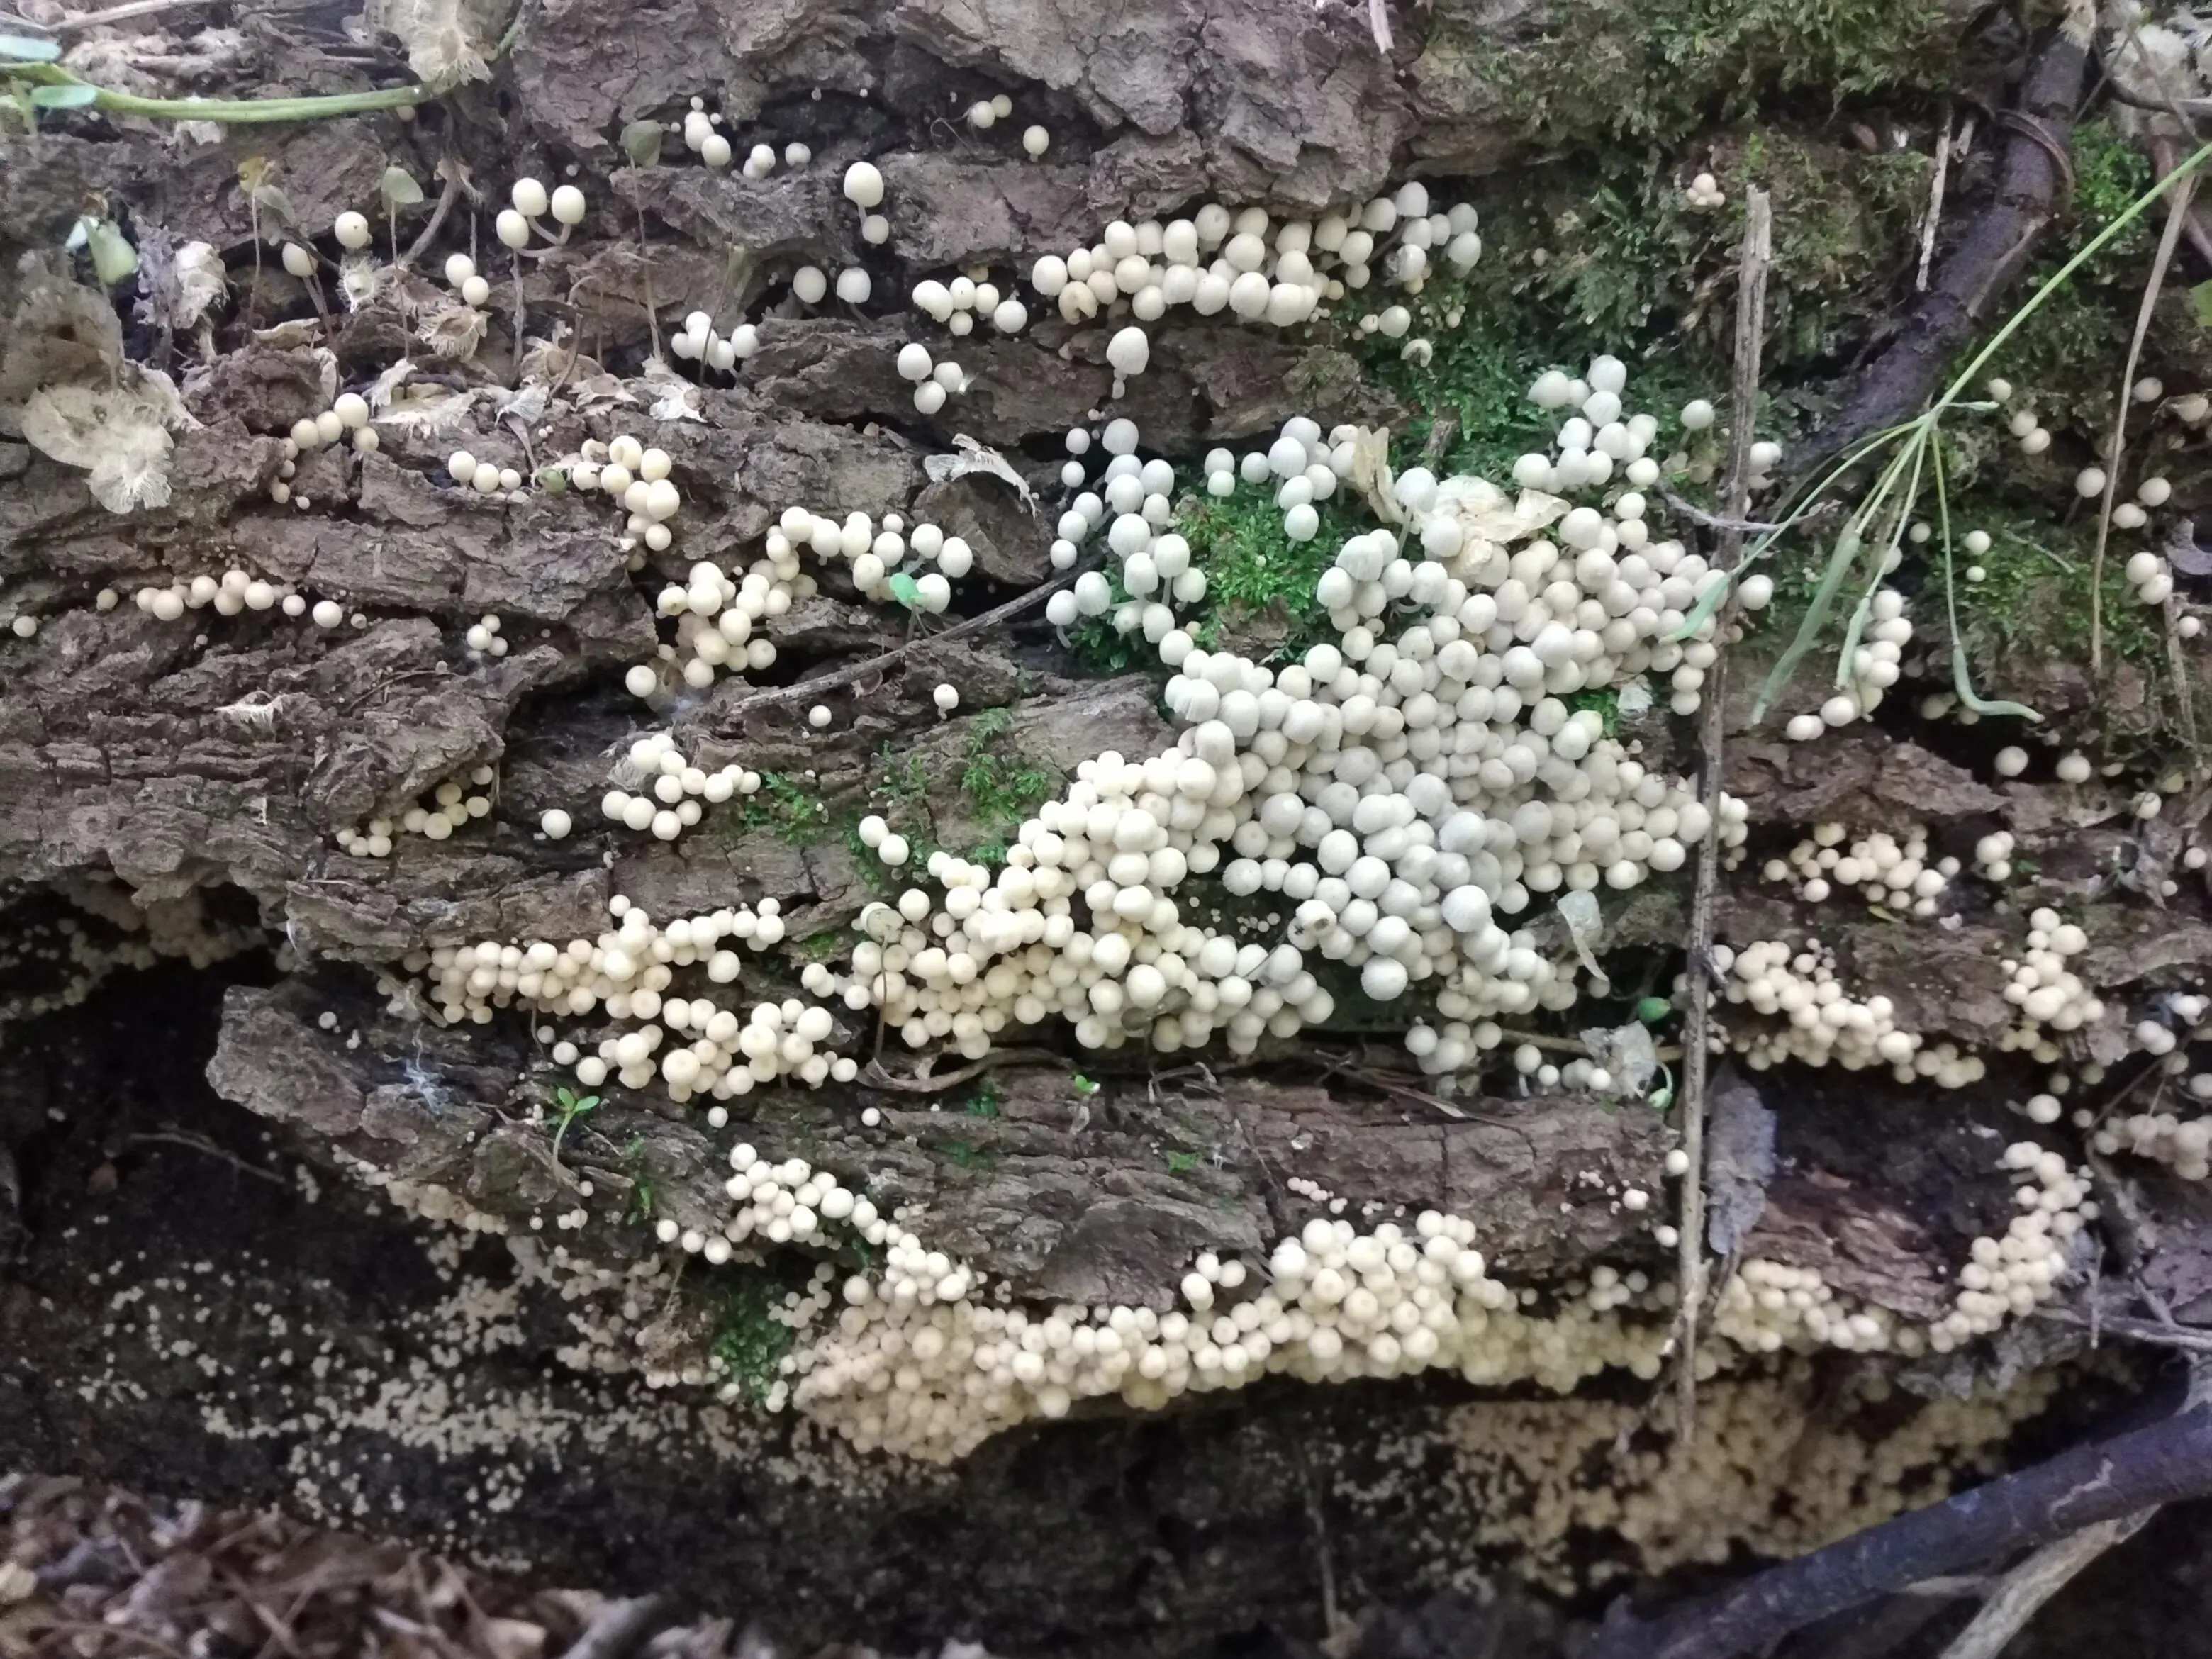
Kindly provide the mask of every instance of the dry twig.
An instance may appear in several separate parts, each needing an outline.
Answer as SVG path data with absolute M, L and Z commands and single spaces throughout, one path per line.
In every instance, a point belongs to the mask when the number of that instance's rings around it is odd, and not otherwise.
M 2075 1447 L 2041 1464 L 2002 1476 L 1943 1501 L 1870 1528 L 1647 1621 L 1636 1617 L 1625 1599 L 1616 1604 L 1585 1659 L 1727 1659 L 1770 1650 L 1781 1638 L 1814 1622 L 1933 1578 L 1959 1573 L 2022 1549 L 2039 1548 L 2089 1526 L 2212 1492 L 2212 1407 L 2193 1399 L 2178 1412 L 2145 1427 Z
M 823 675 L 805 678 L 789 686 L 760 690 L 718 715 L 723 726 L 752 711 L 811 696 L 884 672 L 914 653 L 930 646 L 945 644 L 993 628 L 1032 609 L 1075 580 L 1079 571 L 1070 571 L 984 614 L 962 622 L 937 633 L 916 638 L 890 651 Z
M 1699 848 L 1687 951 L 1688 1006 L 1685 1016 L 1679 1130 L 1689 1165 L 1681 1187 L 1678 1244 L 1679 1304 L 1675 1332 L 1676 1432 L 1686 1444 L 1695 1437 L 1698 1328 L 1707 1290 L 1703 1177 L 1703 1141 L 1710 992 L 1708 967 L 1718 877 L 1726 657 L 1723 647 L 1705 678 L 1699 734 L 1700 797 L 1709 818 Z M 1726 495 L 1727 522 L 1717 532 L 1714 566 L 1733 574 L 1742 556 L 1743 522 L 1749 510 L 1752 447 L 1760 374 L 1767 275 L 1771 256 L 1771 207 L 1766 192 L 1753 187 L 1746 195 L 1746 227 L 1741 259 L 1731 408 L 1732 429 Z M 1723 641 L 1735 612 L 1737 588 L 1731 579 L 1731 594 L 1720 612 L 1715 637 Z
M 1953 115 L 1948 99 L 1944 105 L 1928 205 L 1923 228 L 1915 287 L 1917 292 L 1926 292 L 1938 229 L 1941 222 L 1953 143 Z
M 2051 1596 L 2109 1548 L 2137 1533 L 2157 1513 L 2155 1506 L 2093 1524 L 2036 1551 L 2003 1576 L 1975 1617 L 1944 1651 L 1942 1659 L 1997 1659 L 2014 1636 Z
M 2181 180 L 2170 196 L 2166 225 L 2145 286 L 2120 383 L 2112 435 L 2107 452 L 2091 581 L 2092 678 L 2101 679 L 2103 648 L 2102 625 L 2102 583 L 2113 510 L 2125 456 L 2124 436 L 2138 362 L 2160 294 L 2186 222 L 2197 177 L 2193 173 Z

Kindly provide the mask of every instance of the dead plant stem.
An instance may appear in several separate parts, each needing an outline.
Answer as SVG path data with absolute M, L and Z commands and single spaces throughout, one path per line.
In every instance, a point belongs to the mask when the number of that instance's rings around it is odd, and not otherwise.
M 2137 364 L 2163 283 L 2187 220 L 2197 177 L 2193 171 L 2179 181 L 2169 198 L 2166 221 L 2145 287 L 2119 386 L 2111 440 L 2107 449 L 2091 582 L 2092 678 L 2101 684 L 2103 655 L 2102 586 L 2112 514 L 2125 458 L 2124 437 Z
M 1718 874 L 1727 632 L 1737 609 L 1733 574 L 1741 561 L 1750 501 L 1751 453 L 1758 403 L 1768 271 L 1771 257 L 1771 211 L 1767 193 L 1753 187 L 1747 191 L 1735 331 L 1725 523 L 1716 532 L 1715 568 L 1731 573 L 1730 596 L 1717 615 L 1714 637 L 1722 646 L 1704 682 L 1699 737 L 1700 797 L 1708 817 L 1699 848 L 1686 960 L 1687 1006 L 1685 1012 L 1679 1128 L 1688 1165 L 1681 1187 L 1677 1250 L 1680 1292 L 1675 1333 L 1676 1434 L 1686 1445 L 1695 1438 L 1698 1331 L 1708 1285 L 1702 1170 L 1711 986 L 1709 964 Z

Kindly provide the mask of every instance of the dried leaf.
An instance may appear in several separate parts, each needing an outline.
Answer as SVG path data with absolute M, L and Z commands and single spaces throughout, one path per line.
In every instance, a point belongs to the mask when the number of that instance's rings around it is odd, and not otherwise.
M 380 373 L 367 389 L 364 396 L 372 410 L 380 410 L 388 406 L 397 388 L 415 371 L 411 358 L 401 358 Z
M 471 1640 L 485 1659 L 541 1659 L 548 1633 L 544 1626 L 520 1620 L 479 1616 L 471 1619 L 470 1627 Z
M 209 243 L 195 240 L 178 249 L 173 260 L 174 288 L 167 314 L 170 325 L 180 331 L 194 327 L 211 307 L 227 296 L 228 272 L 219 254 Z
M 1706 1168 L 1705 1173 L 1709 1247 L 1717 1256 L 1729 1257 L 1757 1224 L 1766 1206 L 1766 1188 L 1776 1174 L 1775 1114 L 1765 1106 L 1756 1088 L 1738 1078 L 1723 1077 L 1712 1091 L 1708 1106 Z
M 702 420 L 702 388 L 677 375 L 657 358 L 647 362 L 641 375 L 655 394 L 647 413 L 659 421 Z
M 1656 1048 L 1648 1027 L 1636 1020 L 1614 1029 L 1595 1028 L 1583 1030 L 1580 1036 L 1594 1063 L 1611 1073 L 1615 1090 L 1626 1098 L 1641 1098 L 1659 1067 Z
M 377 417 L 379 427 L 391 425 L 404 433 L 429 436 L 441 435 L 458 429 L 468 419 L 478 398 L 476 391 L 454 392 L 441 386 L 425 386 L 406 388 L 416 396 L 394 397 L 387 410 Z
M 1607 979 L 1593 952 L 1602 944 L 1603 929 L 1601 914 L 1595 896 L 1587 891 L 1570 890 L 1556 901 L 1556 908 L 1565 926 L 1571 943 L 1582 964 L 1595 981 Z
M 4 412 L 22 405 L 41 386 L 104 383 L 112 379 L 124 357 L 121 325 L 106 295 L 51 271 L 28 283 L 0 348 L 0 432 L 13 428 Z
M 486 334 L 489 320 L 484 313 L 457 301 L 444 305 L 427 317 L 417 328 L 417 337 L 437 355 L 454 361 L 465 361 L 474 356 Z
M 371 27 L 396 35 L 406 48 L 410 70 L 434 92 L 442 93 L 467 82 L 489 79 L 489 57 L 497 27 L 498 10 L 483 0 L 372 0 L 367 20 Z
M 320 339 L 321 326 L 318 319 L 312 318 L 290 319 L 265 328 L 255 330 L 252 337 L 259 343 L 285 349 L 314 345 Z
M 2197 540 L 2193 519 L 2183 518 L 2174 522 L 2160 550 L 2175 570 L 2188 575 L 2200 577 L 2212 574 L 2212 550 L 2201 546 Z
M 1000 479 L 1015 489 L 1025 507 L 1036 511 L 1035 497 L 1029 483 L 998 452 L 964 434 L 956 434 L 953 442 L 959 453 L 934 455 L 924 459 L 926 474 L 933 482 L 943 483 L 981 473 Z
M 173 445 L 158 404 L 134 391 L 63 385 L 35 392 L 21 411 L 21 428 L 25 440 L 54 460 L 89 470 L 88 485 L 94 496 L 110 511 L 123 514 L 139 506 L 159 507 L 169 501 L 167 465 Z
M 1352 442 L 1352 458 L 1346 481 L 1363 495 L 1374 514 L 1384 523 L 1395 526 L 1405 522 L 1405 513 L 1392 491 L 1393 477 L 1389 460 L 1389 433 L 1388 428 L 1359 428 Z

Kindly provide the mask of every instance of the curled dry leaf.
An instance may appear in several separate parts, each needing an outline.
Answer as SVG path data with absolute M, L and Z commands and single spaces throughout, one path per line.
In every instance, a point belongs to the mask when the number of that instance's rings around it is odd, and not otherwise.
M 464 362 L 475 355 L 486 333 L 489 320 L 485 313 L 463 303 L 451 301 L 429 313 L 419 325 L 416 336 L 439 356 Z
M 51 386 L 34 393 L 21 412 L 21 427 L 25 440 L 57 462 L 89 469 L 88 485 L 94 498 L 112 513 L 125 514 L 138 507 L 161 507 L 169 501 L 168 462 L 173 446 L 168 427 L 189 422 L 166 375 L 143 372 L 139 386 L 99 388 L 79 386 Z
M 406 47 L 410 70 L 434 92 L 444 92 L 467 82 L 489 79 L 489 54 L 496 34 L 496 8 L 480 0 L 375 0 L 368 11 L 370 26 L 397 36 Z
M 927 475 L 933 483 L 942 483 L 975 474 L 993 477 L 1010 485 L 1032 513 L 1037 510 L 1034 495 L 1027 481 L 998 452 L 964 434 L 957 434 L 953 440 L 957 453 L 927 456 L 923 463 Z

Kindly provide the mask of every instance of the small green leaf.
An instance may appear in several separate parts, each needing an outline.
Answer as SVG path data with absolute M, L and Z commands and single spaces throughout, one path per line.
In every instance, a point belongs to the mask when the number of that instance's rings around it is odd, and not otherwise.
M 2196 285 L 2188 291 L 2196 319 L 2201 327 L 2212 331 L 2212 280 Z
M 661 155 L 664 131 L 659 122 L 640 120 L 629 124 L 623 130 L 620 140 L 623 149 L 633 164 L 641 167 L 656 166 Z
M 30 95 L 33 104 L 39 108 L 55 109 L 79 108 L 94 104 L 99 95 L 99 88 L 86 83 L 71 83 L 58 85 L 41 85 L 33 88 Z
M 1643 998 L 1637 1005 L 1636 1014 L 1638 1020 L 1647 1024 L 1656 1024 L 1668 1018 L 1673 1012 L 1673 1006 L 1668 999 L 1656 996 Z
M 0 34 L 0 59 L 33 63 L 53 62 L 60 57 L 60 47 L 57 42 L 9 34 Z
M 567 473 L 555 465 L 540 468 L 536 475 L 536 482 L 541 489 L 550 494 L 564 494 L 569 487 Z
M 98 279 L 105 285 L 112 287 L 135 274 L 140 264 L 136 250 L 112 221 L 102 220 L 92 226 L 88 234 L 88 249 Z
M 421 185 L 404 168 L 394 165 L 385 168 L 380 185 L 380 191 L 388 207 L 397 209 L 419 204 L 425 199 Z
M 889 577 L 888 585 L 895 599 L 903 606 L 911 611 L 919 605 L 920 592 L 917 580 L 902 571 Z

